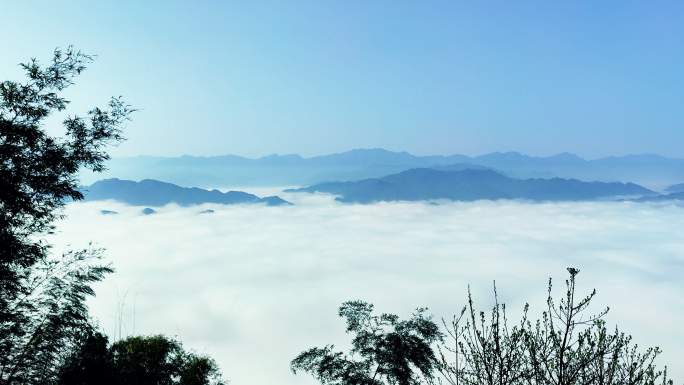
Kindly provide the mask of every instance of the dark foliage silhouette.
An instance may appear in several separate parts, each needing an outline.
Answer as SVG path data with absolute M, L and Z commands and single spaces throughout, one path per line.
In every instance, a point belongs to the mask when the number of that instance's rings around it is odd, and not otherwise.
M 99 250 L 86 249 L 79 251 L 66 253 L 59 258 L 52 258 L 39 262 L 26 272 L 21 284 L 21 295 L 8 302 L 9 306 L 5 314 L 5 320 L 1 327 L 0 346 L 0 384 L 46 384 L 55 376 L 55 369 L 61 361 L 65 352 L 72 348 L 82 332 L 90 328 L 87 308 L 85 304 L 86 297 L 94 294 L 90 286 L 94 282 L 101 280 L 112 269 L 94 263 L 93 259 L 99 256 Z
M 99 333 L 93 333 L 86 336 L 79 347 L 65 362 L 59 371 L 57 385 L 85 385 L 89 384 L 120 385 L 214 385 L 223 384 L 218 368 L 212 359 L 185 351 L 179 342 L 163 336 L 131 337 L 109 345 L 106 337 Z
M 114 385 L 118 383 L 115 377 L 115 371 L 113 355 L 109 348 L 107 337 L 100 333 L 96 332 L 84 333 L 80 342 L 66 358 L 64 362 L 58 370 L 57 381 L 57 385 L 88 385 L 92 384 L 107 385 Z
M 76 176 L 81 167 L 101 171 L 108 156 L 104 150 L 106 145 L 122 140 L 120 128 L 132 111 L 120 98 L 112 98 L 108 109 L 92 108 L 87 117 L 67 116 L 63 122 L 66 132 L 66 138 L 50 137 L 43 128 L 44 121 L 51 113 L 65 110 L 69 102 L 60 95 L 85 68 L 92 58 L 69 47 L 65 50 L 55 50 L 51 64 L 42 68 L 35 59 L 21 65 L 29 80 L 24 83 L 5 81 L 0 84 L 0 207 L 0 243 L 4 246 L 0 251 L 0 275 L 3 302 L 12 298 L 22 290 L 19 282 L 24 271 L 48 256 L 48 246 L 35 236 L 52 231 L 53 221 L 60 215 L 58 210 L 67 199 L 80 199 L 83 195 L 78 191 Z
M 632 337 L 618 330 L 609 331 L 603 318 L 608 312 L 607 307 L 595 314 L 587 313 L 596 294 L 595 290 L 583 297 L 576 294 L 576 279 L 579 269 L 567 268 L 570 276 L 566 281 L 565 295 L 559 300 L 553 298 L 551 280 L 549 280 L 546 309 L 537 321 L 529 320 L 529 305 L 525 305 L 520 319 L 511 327 L 505 304 L 499 303 L 497 289 L 494 285 L 494 305 L 489 314 L 476 310 L 472 294 L 468 290 L 468 304 L 449 322 L 443 321 L 444 332 L 420 309 L 410 320 L 402 321 L 392 314 L 372 315 L 373 305 L 358 301 L 344 303 L 339 314 L 347 320 L 347 332 L 354 334 L 350 353 L 337 352 L 332 345 L 311 349 L 300 354 L 291 364 L 293 372 L 302 370 L 311 374 L 322 384 L 345 385 L 375 385 L 390 384 L 403 385 L 426 384 L 473 385 L 673 385 L 667 374 L 667 368 L 660 369 L 655 362 L 661 351 L 657 348 L 641 348 L 632 342 Z
M 346 319 L 347 332 L 353 334 L 351 351 L 348 353 L 336 352 L 333 345 L 311 349 L 302 353 L 292 361 L 291 366 L 295 373 L 300 370 L 310 373 L 323 384 L 345 385 L 349 384 L 378 385 L 386 384 L 409 385 L 420 384 L 423 380 L 430 381 L 433 376 L 433 370 L 437 361 L 431 345 L 441 338 L 438 326 L 425 313 L 425 309 L 420 309 L 407 320 L 400 320 L 398 316 L 391 314 L 373 315 L 373 305 L 359 301 L 345 302 L 339 309 L 339 315 Z
M 120 128 L 133 110 L 119 98 L 112 98 L 107 109 L 92 108 L 85 117 L 73 115 L 64 118 L 65 138 L 50 137 L 42 126 L 52 113 L 65 110 L 69 102 L 60 95 L 93 58 L 71 48 L 55 50 L 52 60 L 45 68 L 34 59 L 21 65 L 28 77 L 24 83 L 4 81 L 0 84 L 0 362 L 0 384 L 16 384 L 46 383 L 53 377 L 56 364 L 77 333 L 87 327 L 87 310 L 84 304 L 86 296 L 93 294 L 90 284 L 103 278 L 110 268 L 97 264 L 98 250 L 88 249 L 52 256 L 43 236 L 53 231 L 53 222 L 60 217 L 60 209 L 67 200 L 83 198 L 77 189 L 76 175 L 81 167 L 101 172 L 108 157 L 104 147 L 122 140 Z
M 85 300 L 94 294 L 91 286 L 113 270 L 99 262 L 101 250 L 91 248 L 54 255 L 44 237 L 53 231 L 55 220 L 61 218 L 61 209 L 67 201 L 84 198 L 78 189 L 77 174 L 83 167 L 99 173 L 108 157 L 105 147 L 122 140 L 120 129 L 133 111 L 121 98 L 112 98 L 107 109 L 92 108 L 86 118 L 73 115 L 64 118 L 65 138 L 49 137 L 44 128 L 45 121 L 52 113 L 65 110 L 69 102 L 60 94 L 93 58 L 71 48 L 55 50 L 51 63 L 44 68 L 34 59 L 21 65 L 29 79 L 24 83 L 5 81 L 0 84 L 0 385 L 61 384 L 174 384 L 199 385 L 220 383 L 219 372 L 211 359 L 186 352 L 178 342 L 164 337 L 133 337 L 108 346 L 106 338 L 97 332 L 90 322 Z

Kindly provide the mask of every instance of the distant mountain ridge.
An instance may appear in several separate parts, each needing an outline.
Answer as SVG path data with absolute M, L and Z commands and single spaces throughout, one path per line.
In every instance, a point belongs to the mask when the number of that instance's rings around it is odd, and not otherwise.
M 675 192 L 677 193 L 662 194 L 653 196 L 649 196 L 643 197 L 639 199 L 636 199 L 636 201 L 641 202 L 659 202 L 680 201 L 684 201 L 684 192 Z
M 323 192 L 337 195 L 340 202 L 369 203 L 384 201 L 413 201 L 445 199 L 459 201 L 514 199 L 538 201 L 578 201 L 616 198 L 627 196 L 646 196 L 657 195 L 653 191 L 632 183 L 606 182 L 585 182 L 577 180 L 556 178 L 548 179 L 514 179 L 492 170 L 480 169 L 467 169 L 454 171 L 420 168 L 382 177 L 350 182 L 329 182 L 303 188 L 287 190 L 289 192 Z
M 684 183 L 682 183 L 678 184 L 672 185 L 665 189 L 665 192 L 672 193 L 684 193 Z
M 114 178 L 99 181 L 87 187 L 81 189 L 85 201 L 113 200 L 132 205 L 157 207 L 172 203 L 187 206 L 206 203 L 227 204 L 265 204 L 270 206 L 289 205 L 290 203 L 276 196 L 261 198 L 255 195 L 239 191 L 222 192 L 217 190 L 207 190 L 195 187 L 191 188 L 183 187 L 174 184 L 148 179 L 137 182 Z M 149 214 L 154 211 L 148 208 Z
M 340 153 L 305 158 L 298 155 L 274 155 L 253 159 L 232 155 L 204 157 L 189 156 L 173 157 L 138 157 L 113 159 L 108 164 L 109 170 L 105 175 L 129 179 L 155 178 L 183 185 L 205 186 L 257 186 L 309 185 L 331 180 L 354 180 L 380 177 L 414 168 L 434 168 L 456 164 L 460 164 L 494 169 L 508 176 L 516 178 L 572 178 L 585 181 L 632 182 L 658 189 L 684 180 L 684 159 L 669 158 L 656 155 L 633 155 L 587 160 L 569 152 L 547 157 L 530 156 L 515 152 L 497 152 L 479 156 L 449 155 L 416 156 L 406 152 L 396 152 L 377 149 L 358 149 Z M 95 175 L 84 175 L 86 179 L 93 179 Z

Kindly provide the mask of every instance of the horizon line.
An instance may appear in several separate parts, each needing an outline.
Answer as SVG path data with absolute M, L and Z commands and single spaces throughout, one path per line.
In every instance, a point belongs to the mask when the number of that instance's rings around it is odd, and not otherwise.
M 314 155 L 305 156 L 298 153 L 269 153 L 259 156 L 250 156 L 231 153 L 204 155 L 191 154 L 185 153 L 177 155 L 157 155 L 145 154 L 118 156 L 112 156 L 111 159 L 152 158 L 162 158 L 166 159 L 179 158 L 206 158 L 235 157 L 250 160 L 261 160 L 269 158 L 282 157 L 296 157 L 305 160 L 329 156 L 346 154 L 354 152 L 369 151 L 381 151 L 394 154 L 404 154 L 418 158 L 431 157 L 455 157 L 459 156 L 474 159 L 492 155 L 512 155 L 530 158 L 543 159 L 548 159 L 562 157 L 573 157 L 583 161 L 596 161 L 617 158 L 640 157 L 655 157 L 672 160 L 684 160 L 684 155 L 680 157 L 669 156 L 651 152 L 635 153 L 627 153 L 611 155 L 607 155 L 599 157 L 584 157 L 573 152 L 565 151 L 548 155 L 534 155 L 527 153 L 513 150 L 505 151 L 494 151 L 482 153 L 476 155 L 460 153 L 442 154 L 418 154 L 403 150 L 391 150 L 380 147 L 361 147 L 337 152 L 321 153 Z

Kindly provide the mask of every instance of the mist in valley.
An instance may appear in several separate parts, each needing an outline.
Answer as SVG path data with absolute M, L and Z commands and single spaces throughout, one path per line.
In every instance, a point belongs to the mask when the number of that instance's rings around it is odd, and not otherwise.
M 213 356 L 233 383 L 270 384 L 314 384 L 307 375 L 291 375 L 288 362 L 304 349 L 328 343 L 346 346 L 343 323 L 336 315 L 338 306 L 345 300 L 362 299 L 375 304 L 378 310 L 406 315 L 417 307 L 427 306 L 436 319 L 449 318 L 465 304 L 468 284 L 481 310 L 488 310 L 492 302 L 492 284 L 495 279 L 501 301 L 506 302 L 512 318 L 519 315 L 525 302 L 530 302 L 533 317 L 544 311 L 547 278 L 552 275 L 559 294 L 569 265 L 582 269 L 578 279 L 581 293 L 597 288 L 596 308 L 610 304 L 609 323 L 634 334 L 636 344 L 661 346 L 665 350 L 659 362 L 670 365 L 672 376 L 682 378 L 684 370 L 676 364 L 684 352 L 684 333 L 679 326 L 684 307 L 682 275 L 684 271 L 684 207 L 673 203 L 594 202 L 584 203 L 527 203 L 511 201 L 482 201 L 471 203 L 381 203 L 369 205 L 342 204 L 323 194 L 283 194 L 294 206 L 275 207 L 238 205 L 164 206 L 151 215 L 141 215 L 141 208 L 108 201 L 73 203 L 66 207 L 67 218 L 59 223 L 54 239 L 57 248 L 86 246 L 86 240 L 106 249 L 106 258 L 117 271 L 96 287 L 97 296 L 89 302 L 94 318 L 113 340 L 131 335 L 162 333 L 178 337 L 196 350 Z M 253 189 L 248 192 L 264 195 L 283 189 Z M 117 215 L 101 215 L 101 209 L 116 211 Z

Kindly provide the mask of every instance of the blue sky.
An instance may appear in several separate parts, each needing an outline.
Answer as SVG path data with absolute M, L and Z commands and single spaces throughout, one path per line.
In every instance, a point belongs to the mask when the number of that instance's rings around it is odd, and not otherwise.
M 129 140 L 114 150 L 115 155 L 237 154 L 255 156 L 277 153 L 319 154 L 363 147 L 381 147 L 423 154 L 463 153 L 468 154 L 513 150 L 539 155 L 570 151 L 588 157 L 634 153 L 656 153 L 684 158 L 684 3 L 661 1 L 548 2 L 360 1 L 213 1 L 47 2 L 3 2 L 0 6 L 0 33 L 3 37 L 0 70 L 1 79 L 21 79 L 16 63 L 33 56 L 47 60 L 53 47 L 71 44 L 99 58 L 69 92 L 75 112 L 106 101 L 110 95 L 122 95 L 139 110 L 125 132 Z

